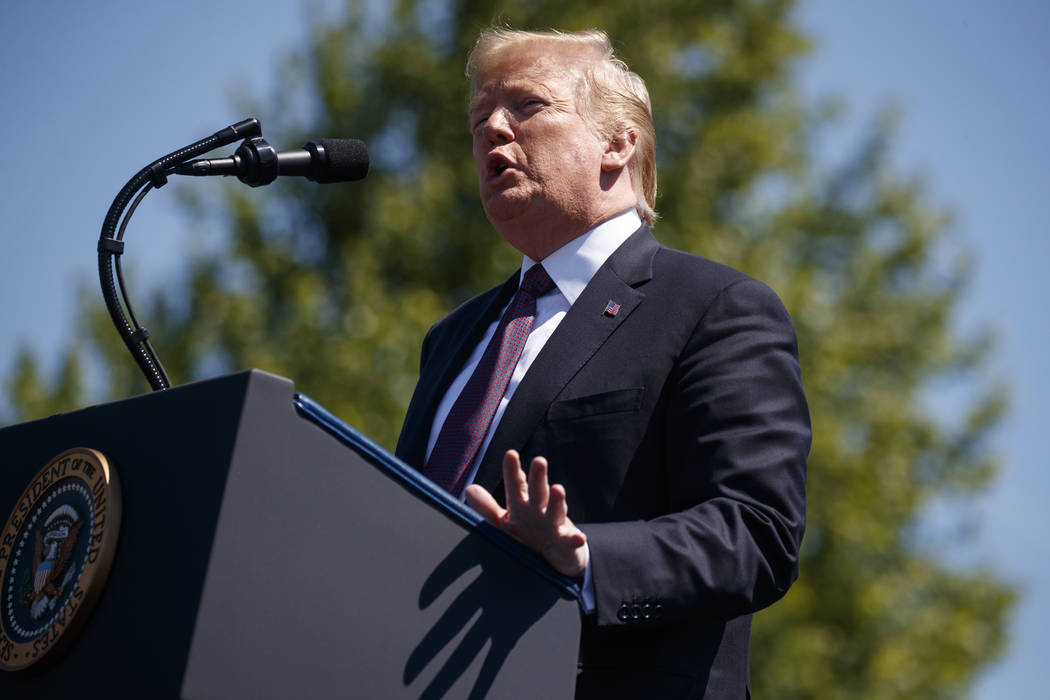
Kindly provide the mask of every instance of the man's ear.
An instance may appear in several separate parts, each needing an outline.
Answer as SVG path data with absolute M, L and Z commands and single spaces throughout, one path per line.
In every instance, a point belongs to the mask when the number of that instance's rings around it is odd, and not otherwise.
M 603 171 L 609 172 L 621 169 L 628 165 L 635 151 L 637 136 L 632 128 L 612 137 L 607 143 L 605 152 L 603 153 L 601 167 Z

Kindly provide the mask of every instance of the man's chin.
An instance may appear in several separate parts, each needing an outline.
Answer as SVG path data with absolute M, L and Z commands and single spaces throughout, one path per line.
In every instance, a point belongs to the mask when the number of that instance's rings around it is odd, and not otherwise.
M 521 196 L 516 196 L 512 193 L 505 191 L 494 193 L 483 201 L 483 207 L 487 217 L 494 226 L 514 220 L 523 214 L 527 208 L 529 199 Z

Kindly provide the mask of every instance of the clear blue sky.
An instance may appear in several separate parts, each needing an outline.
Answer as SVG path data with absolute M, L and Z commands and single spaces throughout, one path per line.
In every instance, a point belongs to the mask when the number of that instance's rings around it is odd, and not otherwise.
M 1046 423 L 1040 400 L 1049 393 L 1047 320 L 1050 202 L 1050 142 L 1045 135 L 1050 119 L 1050 3 L 1028 0 L 942 3 L 888 0 L 879 3 L 808 0 L 800 5 L 799 18 L 818 44 L 798 75 L 808 95 L 840 94 L 849 106 L 841 138 L 828 141 L 831 154 L 890 100 L 904 113 L 893 151 L 899 168 L 924 176 L 934 201 L 956 211 L 952 235 L 973 252 L 977 267 L 959 322 L 961 329 L 991 321 L 1001 334 L 991 374 L 1012 386 L 1011 409 L 996 441 L 1003 458 L 1003 476 L 974 513 L 979 534 L 966 559 L 994 564 L 1026 591 L 1012 625 L 1013 644 L 1006 660 L 988 671 L 977 687 L 976 698 L 1033 697 L 1045 694 L 1043 650 L 1050 647 L 1050 551 L 1044 494 L 1050 491 L 1050 474 L 1040 447 Z M 256 95 L 270 87 L 278 54 L 306 36 L 300 2 L 205 1 L 75 3 L 37 0 L 5 6 L 5 41 L 0 44 L 0 133 L 6 138 L 6 167 L 0 170 L 0 204 L 4 213 L 1 296 L 7 300 L 0 329 L 0 377 L 7 377 L 18 345 L 27 344 L 53 360 L 58 349 L 73 341 L 75 293 L 97 294 L 95 243 L 104 213 L 122 184 L 150 160 L 244 117 L 230 96 L 237 90 Z M 132 292 L 172 278 L 185 256 L 186 227 L 168 190 L 147 196 L 128 233 L 128 255 L 137 273 Z

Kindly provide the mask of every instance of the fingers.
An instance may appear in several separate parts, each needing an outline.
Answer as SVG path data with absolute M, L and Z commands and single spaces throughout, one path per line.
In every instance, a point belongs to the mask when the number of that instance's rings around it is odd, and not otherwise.
M 548 480 L 548 465 L 546 459 L 542 457 L 536 457 L 531 461 L 528 477 L 528 494 L 530 505 L 540 513 L 546 512 L 548 507 L 550 492 Z
M 507 507 L 513 520 L 544 518 L 548 517 L 551 492 L 548 477 L 548 462 L 543 456 L 533 457 L 527 477 L 521 467 L 521 459 L 517 450 L 507 450 L 503 460 L 503 470 Z M 562 519 L 564 519 L 564 489 L 561 487 Z
M 566 493 L 564 488 L 560 483 L 550 487 L 550 501 L 546 516 L 552 528 L 558 531 L 561 538 L 565 539 L 571 547 L 582 547 L 586 542 L 586 535 L 580 530 L 568 519 Z
M 516 450 L 508 450 L 505 454 L 503 460 L 503 472 L 506 500 L 509 509 L 514 510 L 516 506 L 523 505 L 527 502 L 528 488 L 525 479 L 525 475 L 521 468 L 520 456 Z
M 504 455 L 502 464 L 507 506 L 503 509 L 486 489 L 476 484 L 467 487 L 465 494 L 467 503 L 485 518 L 489 523 L 510 535 L 530 549 L 543 557 L 559 572 L 569 576 L 578 576 L 585 570 L 588 558 L 586 535 L 569 520 L 565 487 L 559 484 L 550 486 L 548 464 L 545 458 L 537 457 L 532 460 L 527 478 L 521 467 L 521 457 L 516 450 L 508 450 Z
M 503 464 L 505 487 L 507 499 L 507 509 L 489 506 L 488 501 L 494 501 L 489 493 L 478 487 L 477 497 L 485 500 L 479 505 L 503 520 L 504 527 L 520 538 L 548 543 L 559 540 L 573 548 L 582 546 L 586 541 L 586 536 L 568 519 L 566 491 L 561 484 L 550 486 L 548 464 L 545 458 L 537 457 L 532 460 L 527 478 L 521 468 L 520 454 L 513 450 L 505 452 Z M 484 514 L 472 501 L 471 505 Z
M 503 471 L 507 508 L 516 513 L 527 507 L 538 515 L 545 513 L 549 499 L 548 466 L 545 458 L 537 457 L 532 460 L 527 478 L 521 467 L 521 458 L 516 450 L 507 450 L 503 460 Z
M 567 508 L 566 493 L 564 488 L 561 484 L 557 484 L 550 488 L 550 496 L 549 505 L 546 516 L 549 521 L 554 525 L 558 525 L 567 519 Z
M 467 504 L 481 515 L 491 524 L 498 527 L 501 525 L 506 512 L 485 488 L 476 484 L 467 486 L 464 496 Z

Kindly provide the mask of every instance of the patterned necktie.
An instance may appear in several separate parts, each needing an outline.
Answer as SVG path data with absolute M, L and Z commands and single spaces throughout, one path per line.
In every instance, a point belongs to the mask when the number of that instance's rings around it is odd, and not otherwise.
M 465 487 L 465 481 L 478 450 L 484 439 L 532 328 L 536 312 L 536 299 L 554 289 L 555 285 L 541 265 L 537 264 L 525 272 L 520 287 L 498 323 L 496 330 L 481 359 L 447 416 L 424 470 L 424 475 L 455 496 L 459 496 Z

